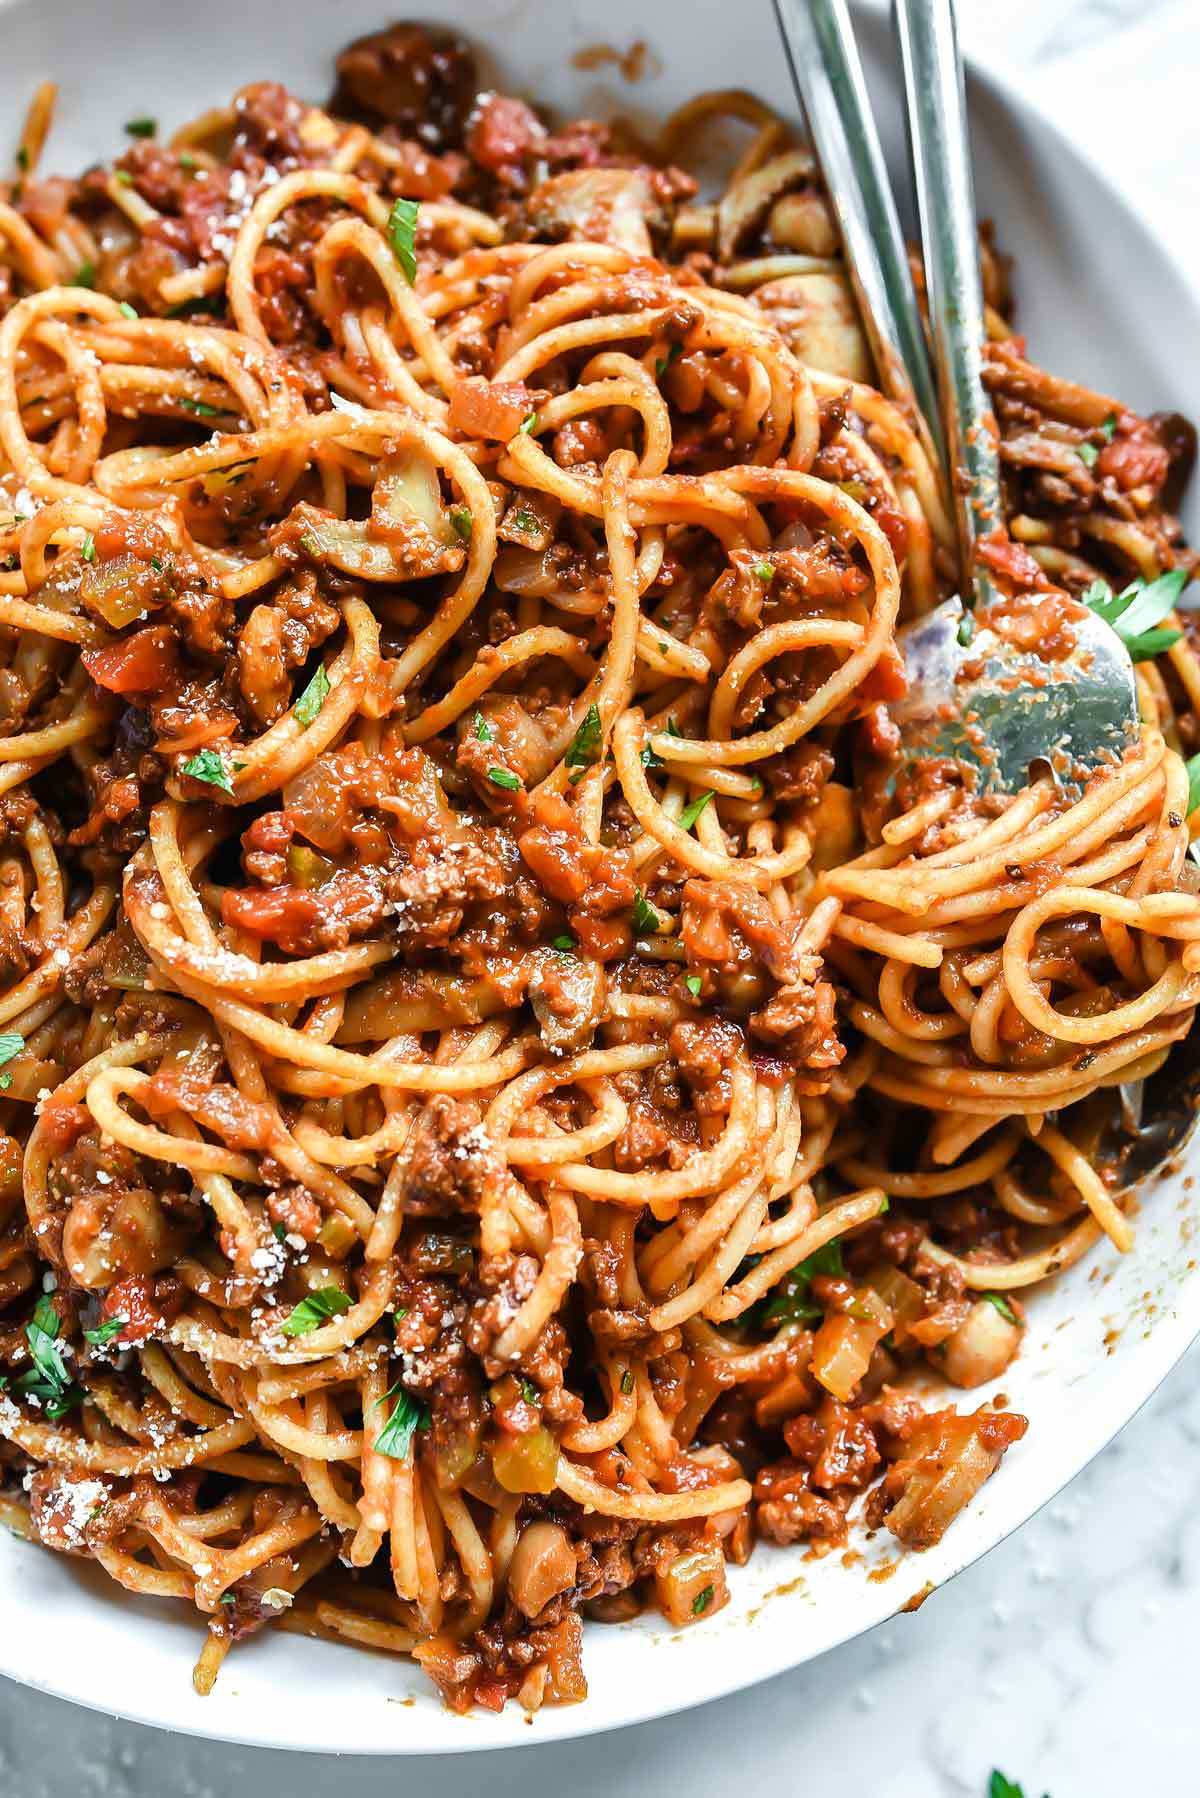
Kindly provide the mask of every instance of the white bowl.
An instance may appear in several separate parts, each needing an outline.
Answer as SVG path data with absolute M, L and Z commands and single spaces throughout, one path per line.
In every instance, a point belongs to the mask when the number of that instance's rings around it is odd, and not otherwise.
M 1013 1407 L 1030 1415 L 1031 1431 L 936 1550 L 899 1560 L 878 1542 L 857 1566 L 764 1547 L 732 1578 L 733 1602 L 708 1625 L 676 1634 L 656 1620 L 588 1629 L 584 1655 L 591 1693 L 584 1706 L 543 1711 L 529 1723 L 514 1705 L 502 1715 L 449 1716 L 414 1667 L 390 1658 L 280 1634 L 256 1639 L 235 1651 L 207 1700 L 194 1696 L 189 1673 L 202 1638 L 195 1618 L 172 1606 L 132 1600 L 98 1571 L 0 1535 L 0 1673 L 82 1704 L 180 1731 L 279 1748 L 375 1754 L 453 1752 L 554 1740 L 649 1719 L 729 1692 L 805 1661 L 886 1618 L 927 1585 L 944 1582 L 1033 1514 L 1109 1440 L 1150 1394 L 1200 1328 L 1200 1273 L 1194 1257 L 1192 1179 L 1184 1171 L 1157 1182 L 1141 1203 L 1135 1253 L 1121 1260 L 1106 1245 L 1034 1300 L 1026 1347 L 1002 1383 Z M 1037 361 L 1112 392 L 1141 411 L 1173 407 L 1200 419 L 1200 300 L 1125 203 L 1012 87 L 977 73 L 970 91 L 981 212 L 996 218 L 1002 247 L 1016 254 L 1019 321 Z M 53 76 L 62 96 L 47 166 L 71 171 L 121 146 L 123 120 L 153 112 L 173 126 L 253 79 L 276 78 L 316 98 L 329 92 L 333 53 L 352 37 L 386 22 L 392 0 L 106 0 L 18 0 L 5 8 L 0 90 L 11 137 L 34 83 Z M 495 54 L 494 81 L 576 114 L 618 110 L 653 117 L 706 87 L 747 86 L 787 112 L 793 106 L 769 0 L 745 0 L 735 9 L 675 0 L 447 0 L 435 10 Z M 596 42 L 625 47 L 648 38 L 653 72 L 637 86 L 571 68 L 571 53 Z M 862 29 L 891 151 L 901 134 L 885 24 L 873 13 Z

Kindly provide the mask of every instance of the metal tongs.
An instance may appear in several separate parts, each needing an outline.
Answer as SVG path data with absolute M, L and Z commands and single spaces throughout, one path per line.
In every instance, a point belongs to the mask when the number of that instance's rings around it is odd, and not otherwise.
M 1071 623 L 1075 649 L 1053 663 L 1019 650 L 988 626 L 986 608 L 997 597 L 978 551 L 984 538 L 1004 531 L 996 428 L 981 375 L 985 329 L 963 75 L 952 0 L 894 0 L 893 18 L 906 95 L 910 151 L 925 270 L 932 367 L 905 244 L 845 0 L 775 0 L 777 16 L 844 245 L 848 268 L 882 387 L 921 435 L 952 505 L 959 551 L 960 594 L 901 630 L 909 694 L 891 707 L 905 759 L 950 756 L 975 767 L 980 790 L 1013 794 L 1027 784 L 1033 764 L 1043 764 L 1064 789 L 1078 790 L 1093 768 L 1123 751 L 1138 730 L 1134 674 L 1128 652 L 1110 626 L 1090 611 Z

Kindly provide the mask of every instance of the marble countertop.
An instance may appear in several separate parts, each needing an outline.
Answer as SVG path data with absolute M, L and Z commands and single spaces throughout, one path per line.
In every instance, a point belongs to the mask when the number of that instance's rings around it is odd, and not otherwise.
M 1200 1347 L 1196 1348 L 1110 1448 L 1033 1521 L 921 1607 L 790 1675 L 676 1718 L 576 1743 L 447 1761 L 356 1762 L 216 1746 L 121 1724 L 0 1681 L 0 1798 L 228 1798 L 251 1790 L 261 1798 L 383 1798 L 399 1789 L 439 1798 L 565 1790 L 575 1798 L 686 1790 L 696 1798 L 744 1787 L 750 1774 L 757 1790 L 896 1798 L 983 1798 L 993 1766 L 1023 1783 L 1027 1798 L 1195 1798 L 1200 1789 L 1196 1749 L 1195 1643 L 1200 1619 Z M 968 45 L 986 58 L 1017 66 L 1066 127 L 1140 197 L 1152 222 L 1175 238 L 1200 280 L 1200 110 L 1194 100 L 1200 68 L 1191 0 L 958 0 Z

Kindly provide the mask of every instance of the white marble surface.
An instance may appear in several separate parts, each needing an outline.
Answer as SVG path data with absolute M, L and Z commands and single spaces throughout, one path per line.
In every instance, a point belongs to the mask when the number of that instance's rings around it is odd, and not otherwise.
M 748 1789 L 859 1798 L 983 1798 L 993 1766 L 1024 1783 L 1026 1798 L 1198 1798 L 1200 1783 L 1195 1679 L 1200 1621 L 1200 1352 L 1197 1347 L 1107 1452 L 1022 1531 L 909 1615 L 788 1676 L 675 1719 L 563 1746 L 451 1761 L 355 1762 L 217 1747 L 113 1722 L 3 1683 L 0 1687 L 0 1798 L 285 1798 L 390 1798 L 397 1790 L 444 1798 L 557 1790 L 578 1798 L 686 1790 L 696 1798 Z M 1065 124 L 1142 199 L 1146 213 L 1174 237 L 1200 281 L 1200 51 L 1194 35 L 1197 0 L 959 0 L 969 43 L 985 56 L 1020 66 Z

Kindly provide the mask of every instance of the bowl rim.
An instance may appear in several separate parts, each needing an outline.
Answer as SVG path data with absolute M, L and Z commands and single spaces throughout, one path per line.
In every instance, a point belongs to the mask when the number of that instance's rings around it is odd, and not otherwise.
M 838 1624 L 816 1652 L 794 1646 L 788 1630 L 778 1628 L 754 1656 L 713 1655 L 691 1669 L 685 1686 L 632 1686 L 617 1713 L 591 1709 L 588 1702 L 538 1713 L 538 1729 L 517 1732 L 499 1716 L 458 1718 L 444 1712 L 447 1724 L 464 1724 L 460 1739 L 432 1742 L 427 1731 L 401 1729 L 387 1748 L 355 1738 L 295 1740 L 258 1724 L 250 1704 L 232 1726 L 227 1715 L 206 1725 L 204 1705 L 189 1708 L 190 1686 L 182 1688 L 177 1715 L 135 1690 L 119 1704 L 79 1689 L 51 1665 L 43 1673 L 21 1664 L 19 1638 L 0 1636 L 0 1675 L 22 1686 L 120 1720 L 202 1740 L 295 1753 L 381 1758 L 470 1754 L 558 1744 L 672 1716 L 734 1694 L 791 1671 L 880 1627 L 903 1607 L 889 1587 L 881 1587 L 867 1615 L 858 1610 L 844 1628 Z M 1030 1509 L 1027 1497 L 993 1506 L 974 1534 L 964 1529 L 959 1547 L 951 1531 L 950 1552 L 938 1556 L 936 1587 L 983 1559 L 1042 1510 L 1108 1445 L 1147 1402 L 1200 1334 L 1200 1300 L 1163 1311 L 1138 1349 L 1137 1377 L 1113 1382 L 1103 1420 L 1082 1445 L 1055 1453 L 1051 1444 L 1041 1444 L 1039 1465 L 1053 1467 Z M 1200 317 L 1200 287 L 1166 234 L 1144 217 L 1124 179 L 1104 166 L 1081 134 L 1078 138 L 1059 123 L 1046 100 L 1021 90 L 1018 68 L 996 51 L 972 54 L 966 47 L 963 53 L 970 86 L 1021 123 L 1032 120 L 1049 142 L 1056 165 L 1080 168 L 1123 214 L 1123 227 L 1153 250 L 1193 312 Z M 883 15 L 887 0 L 851 0 L 852 11 L 870 21 Z M 1186 1148 L 1190 1165 L 1200 1175 L 1200 1138 L 1193 1134 Z M 922 1562 L 909 1557 L 903 1565 L 919 1572 Z M 91 1602 L 80 1581 L 81 1606 Z M 1 12 L 20 0 L 0 0 Z

